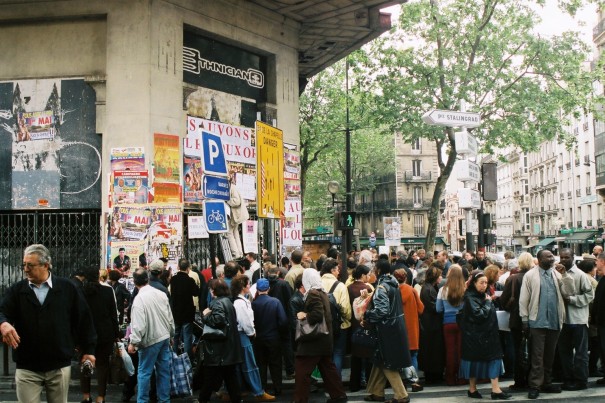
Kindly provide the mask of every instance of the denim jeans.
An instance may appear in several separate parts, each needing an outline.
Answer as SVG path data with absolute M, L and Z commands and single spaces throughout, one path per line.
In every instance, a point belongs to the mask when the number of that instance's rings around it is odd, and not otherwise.
M 183 323 L 185 324 L 175 326 L 175 334 L 174 341 L 175 351 L 180 346 L 181 340 L 184 344 L 184 350 L 189 356 L 190 360 L 193 360 L 192 346 L 193 334 L 193 330 L 192 323 Z
M 157 403 L 166 403 L 170 402 L 170 377 L 171 353 L 169 339 L 164 340 L 139 350 L 138 382 L 137 403 L 145 403 L 149 402 L 149 393 L 151 376 L 155 365 L 156 375 Z
M 347 336 L 349 329 L 340 329 L 339 335 L 334 339 L 333 356 L 333 361 L 336 367 L 338 373 L 342 379 L 342 374 L 343 360 L 346 352 L 346 348 Z
M 410 350 L 410 355 L 412 363 L 412 365 L 415 369 L 417 373 L 419 372 L 418 361 L 418 350 Z
M 264 391 L 261 380 L 259 370 L 256 363 L 253 347 L 249 337 L 243 332 L 239 332 L 241 344 L 243 352 L 243 360 L 242 364 L 238 365 L 240 369 L 243 378 L 250 388 L 254 396 L 258 396 L 263 395 Z
M 584 325 L 576 325 L 564 324 L 558 341 L 559 353 L 561 364 L 561 368 L 564 382 L 570 384 L 576 383 L 587 384 L 589 372 L 588 369 L 588 326 Z

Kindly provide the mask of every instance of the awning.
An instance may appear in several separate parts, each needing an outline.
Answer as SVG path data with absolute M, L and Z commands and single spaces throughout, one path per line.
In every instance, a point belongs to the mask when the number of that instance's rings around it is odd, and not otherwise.
M 591 231 L 587 232 L 578 232 L 571 234 L 567 236 L 565 241 L 566 243 L 575 244 L 581 244 L 586 242 L 590 239 L 596 237 L 594 236 L 598 234 L 598 232 L 594 231 Z
M 539 246 L 544 247 L 549 245 L 554 242 L 555 242 L 555 238 L 551 237 L 547 238 L 545 238 L 540 241 L 535 245 L 533 246 Z

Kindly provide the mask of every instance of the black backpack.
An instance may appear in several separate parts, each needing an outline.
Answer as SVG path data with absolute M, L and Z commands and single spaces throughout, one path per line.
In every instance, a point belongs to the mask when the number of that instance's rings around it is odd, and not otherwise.
M 330 305 L 330 309 L 332 318 L 332 322 L 333 336 L 335 340 L 340 334 L 341 329 L 341 325 L 343 321 L 340 309 L 334 296 L 333 293 L 336 288 L 342 282 L 338 281 L 335 281 L 328 293 L 328 297 Z

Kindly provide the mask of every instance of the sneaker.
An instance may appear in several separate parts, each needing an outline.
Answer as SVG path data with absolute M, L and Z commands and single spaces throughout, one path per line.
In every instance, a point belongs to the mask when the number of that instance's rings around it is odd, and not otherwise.
M 272 401 L 276 400 L 276 397 L 265 392 L 261 395 L 255 396 L 254 400 L 258 402 L 261 402 Z
M 528 393 L 528 398 L 531 399 L 537 399 L 539 397 L 539 393 L 540 394 L 538 389 L 530 389 L 530 391 Z

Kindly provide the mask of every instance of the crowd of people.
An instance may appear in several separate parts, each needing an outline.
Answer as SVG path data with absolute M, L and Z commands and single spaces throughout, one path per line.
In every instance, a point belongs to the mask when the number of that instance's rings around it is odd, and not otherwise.
M 115 355 L 115 343 L 124 337 L 137 372 L 124 383 L 122 401 L 128 401 L 136 395 L 137 402 L 170 402 L 170 361 L 174 351 L 187 354 L 194 366 L 192 388 L 199 391 L 199 402 L 208 402 L 214 394 L 224 401 L 240 402 L 246 392 L 256 401 L 275 401 L 282 393 L 284 379 L 295 379 L 294 402 L 305 402 L 320 378 L 331 403 L 347 401 L 347 389 L 342 379 L 345 356 L 350 355 L 349 392 L 367 390 L 366 401 L 386 402 L 385 389 L 389 384 L 393 392 L 392 403 L 408 403 L 410 394 L 435 384 L 468 385 L 468 398 L 483 398 L 476 385 L 489 380 L 492 400 L 508 400 L 512 396 L 501 388 L 498 380 L 504 376 L 515 380 L 510 391 L 526 391 L 531 400 L 545 393 L 587 389 L 589 376 L 602 376 L 596 383 L 605 386 L 605 378 L 599 367 L 605 352 L 605 255 L 600 247 L 576 261 L 572 249 L 560 249 L 557 260 L 550 250 L 540 250 L 535 257 L 526 252 L 517 257 L 508 251 L 503 262 L 492 260 L 482 251 L 451 255 L 444 251 L 433 253 L 401 248 L 391 255 L 380 255 L 372 250 L 352 251 L 344 263 L 335 248 L 313 261 L 309 253 L 297 249 L 277 266 L 271 257 L 249 253 L 244 260 L 216 264 L 200 271 L 185 258 L 179 260 L 177 273 L 166 276 L 166 262 L 159 260 L 132 272 L 133 293 L 124 288 L 123 271 L 83 268 L 69 282 L 52 274 L 50 254 L 42 244 L 26 248 L 22 267 L 27 278 L 9 287 L 0 305 L 0 326 L 3 342 L 12 347 L 17 369 L 15 376 L 19 401 L 30 401 L 45 388 L 48 398 L 65 402 L 74 348 L 81 363 L 82 402 L 92 402 L 90 372 L 95 369 L 98 387 L 96 402 L 105 402 L 111 355 Z

